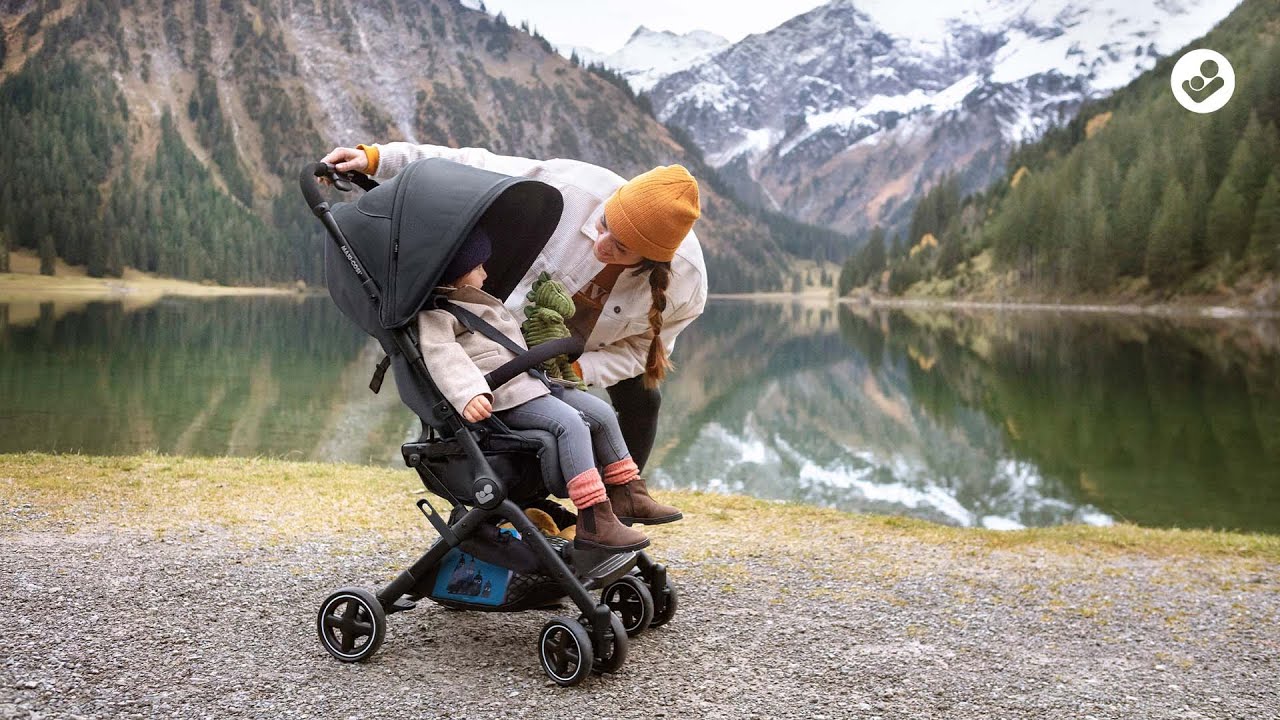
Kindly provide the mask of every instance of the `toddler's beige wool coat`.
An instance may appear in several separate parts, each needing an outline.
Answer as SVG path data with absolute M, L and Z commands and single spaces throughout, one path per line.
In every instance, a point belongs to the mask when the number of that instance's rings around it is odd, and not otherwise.
M 470 400 L 479 395 L 489 395 L 494 411 L 505 410 L 551 392 L 541 381 L 527 373 L 522 373 L 491 392 L 483 376 L 515 358 L 514 353 L 479 332 L 470 332 L 451 314 L 443 310 L 431 310 L 418 313 L 419 344 L 427 367 L 436 386 L 460 415 Z M 463 287 L 442 293 L 457 305 L 473 313 L 522 347 L 527 347 L 520 329 L 520 325 L 499 300 L 477 288 Z

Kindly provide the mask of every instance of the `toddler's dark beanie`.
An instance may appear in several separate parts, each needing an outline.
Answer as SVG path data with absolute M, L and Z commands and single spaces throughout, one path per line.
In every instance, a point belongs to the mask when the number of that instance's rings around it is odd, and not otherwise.
M 445 284 L 451 284 L 459 278 L 485 262 L 491 257 L 492 247 L 490 236 L 478 225 L 471 232 L 459 248 L 445 269 L 440 280 Z

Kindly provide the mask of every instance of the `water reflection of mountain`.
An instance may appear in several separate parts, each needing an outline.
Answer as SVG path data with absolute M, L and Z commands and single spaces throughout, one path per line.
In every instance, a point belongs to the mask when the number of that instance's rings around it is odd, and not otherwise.
M 835 310 L 810 311 L 798 306 L 713 303 L 696 325 L 685 332 L 677 356 L 681 369 L 664 394 L 664 424 L 660 430 L 657 480 L 674 485 L 725 490 L 852 509 L 919 516 L 953 524 L 1007 527 L 1078 521 L 1107 522 L 1105 518 L 1059 483 L 1044 479 L 1032 464 L 1021 462 L 1006 449 L 1000 427 L 980 411 L 963 411 L 943 423 L 915 401 L 910 370 L 916 363 L 908 355 L 889 352 L 881 329 L 835 317 Z
M 1272 528 L 1277 514 L 1274 443 L 1277 394 L 1263 387 L 1277 357 L 1264 351 L 1242 354 L 1217 341 L 1211 356 L 1202 335 L 1147 329 L 1136 339 L 1131 321 L 989 316 L 983 321 L 948 315 L 908 317 L 901 313 L 855 314 L 842 307 L 836 320 L 793 323 L 795 307 L 715 303 L 683 337 L 676 355 L 682 369 L 668 386 L 654 474 L 660 482 L 865 510 L 911 514 L 950 523 L 1006 527 L 1074 522 L 1108 522 L 1112 515 L 1144 524 Z M 1205 462 L 1189 463 L 1184 450 Z M 1274 428 L 1265 441 L 1262 427 Z
M 917 402 L 937 418 L 974 408 L 1001 425 L 1006 445 L 1049 477 L 1059 478 L 1077 495 L 1117 517 L 1145 525 L 1233 528 L 1274 531 L 1280 527 L 1280 352 L 1276 325 L 1270 322 L 1182 321 L 1140 317 L 962 314 L 907 315 L 894 312 L 886 321 L 889 352 L 932 358 L 928 371 L 918 362 L 909 368 Z M 851 315 L 848 323 L 877 324 L 877 318 L 857 319 Z
M 649 473 L 659 484 L 719 489 L 851 509 L 915 515 L 948 523 L 1002 527 L 1125 519 L 1148 525 L 1280 530 L 1280 334 L 1274 324 L 1188 323 L 1150 319 L 1036 314 L 867 312 L 789 304 L 715 301 L 677 342 L 676 371 L 664 389 L 663 415 Z M 141 310 L 104 302 L 76 308 L 0 306 L 0 451 L 46 450 L 115 454 L 154 450 L 171 453 L 261 455 L 399 464 L 396 449 L 416 425 L 389 383 L 377 397 L 366 389 L 377 352 L 325 297 L 166 301 Z
M 365 341 L 325 298 L 237 298 L 199 301 L 175 300 L 128 312 L 120 303 L 92 303 L 77 312 L 55 313 L 51 304 L 36 312 L 20 313 L 31 321 L 0 327 L 0 451 L 40 450 L 116 454 L 151 450 L 188 454 L 283 455 L 307 458 L 322 440 L 333 409 L 345 391 L 340 378 Z M 367 427 L 358 429 L 360 437 L 372 431 Z

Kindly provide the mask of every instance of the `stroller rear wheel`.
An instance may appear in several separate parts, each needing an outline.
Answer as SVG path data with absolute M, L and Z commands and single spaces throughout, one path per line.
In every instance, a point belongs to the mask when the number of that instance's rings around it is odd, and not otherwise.
M 654 602 L 648 586 L 636 576 L 626 575 L 605 588 L 600 598 L 620 620 L 627 635 L 633 637 L 639 634 L 649 627 L 654 615 Z
M 562 617 L 554 617 L 542 627 L 538 642 L 539 659 L 544 672 L 557 684 L 565 687 L 577 685 L 589 675 L 595 662 L 590 636 L 587 630 L 577 621 Z
M 383 642 L 386 626 L 386 614 L 380 602 L 373 593 L 359 587 L 348 587 L 334 592 L 321 604 L 317 619 L 317 631 L 322 645 L 334 657 L 343 662 L 361 662 L 373 655 Z

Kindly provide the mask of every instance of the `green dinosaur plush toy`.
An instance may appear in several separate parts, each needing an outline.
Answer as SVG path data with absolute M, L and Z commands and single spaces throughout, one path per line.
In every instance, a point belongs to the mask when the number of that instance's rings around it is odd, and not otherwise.
M 571 296 L 560 282 L 551 279 L 548 273 L 542 272 L 525 298 L 532 304 L 524 308 L 526 319 L 521 326 L 522 333 L 529 348 L 554 340 L 569 337 L 570 332 L 565 323 L 566 319 L 572 317 L 575 311 L 575 306 Z M 586 389 L 586 385 L 573 369 L 572 364 L 566 355 L 560 355 L 543 362 L 543 368 L 548 376 L 574 383 L 581 389 Z

